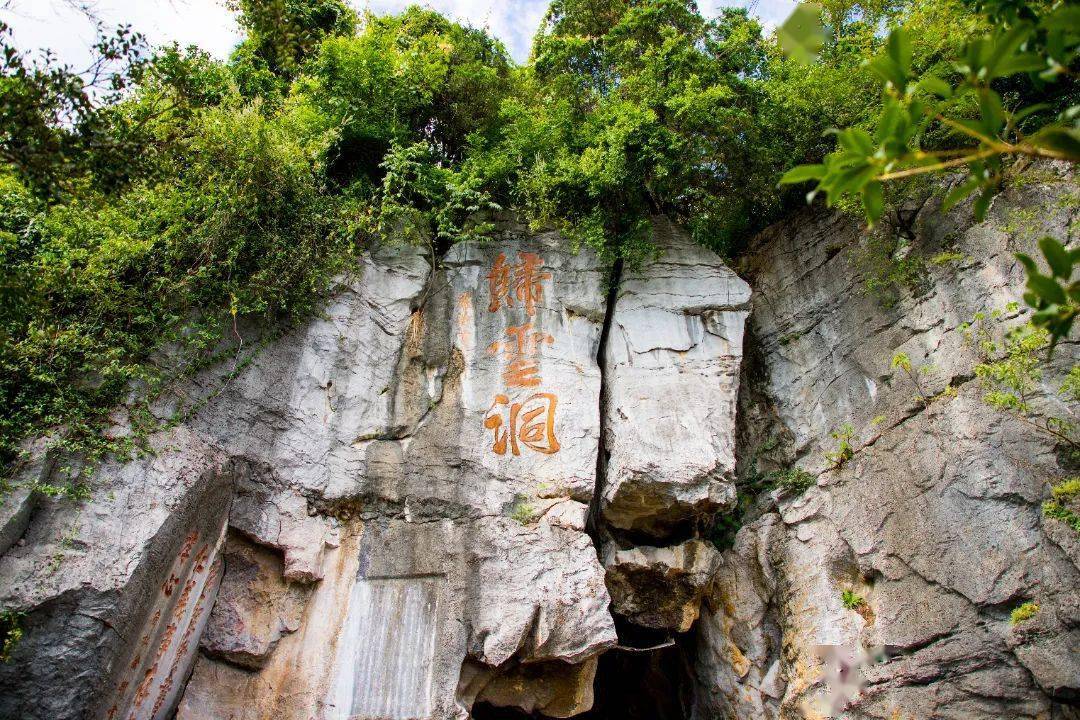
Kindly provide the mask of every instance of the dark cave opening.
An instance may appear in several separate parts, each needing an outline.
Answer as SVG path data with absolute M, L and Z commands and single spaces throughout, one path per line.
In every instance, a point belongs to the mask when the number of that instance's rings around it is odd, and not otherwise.
M 668 636 L 618 622 L 621 646 L 600 656 L 594 687 L 593 710 L 574 716 L 576 720 L 689 720 L 693 696 L 692 670 L 688 650 L 692 643 L 692 632 L 673 640 Z M 544 715 L 524 713 L 519 710 L 478 703 L 471 709 L 474 720 L 506 720 L 543 719 Z
M 584 720 L 689 720 L 692 699 L 692 687 L 690 669 L 683 650 L 677 643 L 657 649 L 644 651 L 613 650 L 601 656 L 594 686 L 595 702 L 592 710 L 578 716 Z

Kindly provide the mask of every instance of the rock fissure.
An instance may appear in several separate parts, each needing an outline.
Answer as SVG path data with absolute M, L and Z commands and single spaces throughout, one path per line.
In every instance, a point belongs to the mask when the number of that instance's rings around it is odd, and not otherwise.
M 596 362 L 600 375 L 600 385 L 598 397 L 599 436 L 598 441 L 595 483 L 589 509 L 588 528 L 598 554 L 600 553 L 599 539 L 602 522 L 599 516 L 599 501 L 602 496 L 607 471 L 608 457 L 605 438 L 607 429 L 607 399 L 608 395 L 607 378 L 607 350 L 623 273 L 623 260 L 620 256 L 613 262 L 609 277 L 603 319 L 596 357 Z

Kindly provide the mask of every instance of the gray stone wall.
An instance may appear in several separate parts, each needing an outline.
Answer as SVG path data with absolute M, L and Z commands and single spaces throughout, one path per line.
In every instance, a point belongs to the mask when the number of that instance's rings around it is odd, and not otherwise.
M 1074 531 L 1040 513 L 1053 483 L 1076 473 L 1076 466 L 1052 437 L 987 406 L 973 368 L 978 361 L 963 324 L 1018 300 L 1024 277 L 1014 252 L 1034 252 L 1035 241 L 1045 233 L 1076 244 L 1079 191 L 1074 177 L 1052 165 L 1031 169 L 995 199 L 988 221 L 976 225 L 967 206 L 943 214 L 937 197 L 910 204 L 911 251 L 926 259 L 952 252 L 946 262 L 925 262 L 925 280 L 884 297 L 866 292 L 868 239 L 851 219 L 807 212 L 756 239 L 744 272 L 756 290 L 740 414 L 740 468 L 744 477 L 795 465 L 816 476 L 816 483 L 803 494 L 775 491 L 762 495 L 719 566 L 699 628 L 697 717 L 994 718 L 1074 718 L 1080 690 L 1080 543 Z M 863 691 L 852 703 L 830 700 L 820 648 L 881 648 L 885 659 L 867 666 Z M 1077 361 L 1076 343 L 1065 341 L 1030 401 L 1039 411 L 1073 419 L 1076 409 L 1057 392 L 1061 374 Z M 830 434 L 848 422 L 854 427 L 854 456 L 837 469 L 823 454 L 838 445 Z M 1009 612 L 1028 600 L 1041 607 L 1033 621 L 1012 626 Z M 898 351 L 907 354 L 917 375 L 915 382 L 890 362 Z M 1024 310 L 1004 311 L 1003 325 L 1023 324 Z M 844 606 L 845 589 L 865 600 L 858 608 Z

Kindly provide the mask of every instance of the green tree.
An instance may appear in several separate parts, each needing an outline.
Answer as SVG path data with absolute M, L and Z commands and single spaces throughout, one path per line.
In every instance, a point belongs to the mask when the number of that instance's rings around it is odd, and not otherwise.
M 885 212 L 884 184 L 941 171 L 962 170 L 967 177 L 944 198 L 946 209 L 974 194 L 974 215 L 981 220 L 1002 183 L 1007 159 L 1018 156 L 1080 161 L 1080 85 L 1076 81 L 1080 43 L 1080 3 L 1070 0 L 1049 3 L 1018 0 L 982 0 L 968 4 L 983 13 L 993 28 L 969 41 L 953 60 L 950 73 L 939 67 L 926 71 L 916 65 L 910 30 L 900 26 L 891 31 L 885 49 L 868 66 L 882 85 L 884 100 L 873 130 L 852 125 L 836 133 L 839 147 L 819 164 L 798 166 L 783 176 L 782 183 L 818 182 L 813 194 L 823 191 L 830 206 L 853 194 L 859 197 L 868 222 L 875 223 Z M 1054 341 L 1068 333 L 1080 308 L 1080 284 L 1071 282 L 1072 267 L 1080 254 L 1067 252 L 1056 240 L 1048 239 L 1041 247 L 1052 274 L 1040 274 L 1033 259 L 1021 256 L 1029 277 L 1025 301 L 1036 310 L 1034 323 L 1050 330 Z
M 145 44 L 142 36 L 123 25 L 110 34 L 100 23 L 96 26 L 97 39 L 91 48 L 91 64 L 80 72 L 60 63 L 47 51 L 37 60 L 18 50 L 13 41 L 11 27 L 0 21 L 0 161 L 10 167 L 37 195 L 54 197 L 84 170 L 91 149 L 108 145 L 111 139 L 102 118 L 102 108 L 117 101 L 132 82 L 137 81 L 145 61 Z
M 323 39 L 329 36 L 346 36 L 355 32 L 357 21 L 356 15 L 343 0 L 226 0 L 226 6 L 238 14 L 238 22 L 247 35 L 235 56 L 251 64 L 259 64 L 274 75 L 289 79 L 295 76 L 304 62 L 319 46 Z
M 698 239 L 721 249 L 742 226 L 755 203 L 772 195 L 752 148 L 759 137 L 754 118 L 757 98 L 752 79 L 760 71 L 765 58 L 760 26 L 742 11 L 730 10 L 714 21 L 704 19 L 693 2 L 682 0 L 554 2 L 535 40 L 532 66 L 524 79 L 522 98 L 506 107 L 499 141 L 486 155 L 522 158 L 523 168 L 498 168 L 498 159 L 477 171 L 491 170 L 490 181 L 508 188 L 508 198 L 527 210 L 536 222 L 561 226 L 573 239 L 617 256 L 639 257 L 648 250 L 641 241 L 645 219 L 652 213 L 666 213 L 689 227 Z

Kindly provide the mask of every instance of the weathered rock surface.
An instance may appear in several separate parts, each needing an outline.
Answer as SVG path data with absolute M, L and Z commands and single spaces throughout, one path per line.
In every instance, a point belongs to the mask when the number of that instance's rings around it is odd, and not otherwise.
M 482 666 L 467 664 L 463 669 L 458 694 L 471 705 L 481 701 L 499 707 L 509 707 L 530 713 L 538 713 L 547 717 L 562 718 L 571 717 L 590 710 L 594 702 L 593 686 L 597 667 L 597 659 L 594 655 L 582 663 L 572 664 L 557 661 L 516 665 L 511 669 L 494 672 Z
M 1028 251 L 1044 232 L 1075 242 L 1075 181 L 1043 166 L 1033 178 L 996 198 L 988 221 L 973 225 L 968 208 L 942 213 L 933 199 L 917 210 L 912 251 L 928 258 L 946 250 L 961 258 L 928 265 L 921 293 L 901 288 L 899 302 L 889 309 L 863 291 L 863 281 L 873 269 L 858 259 L 867 240 L 843 217 L 808 214 L 763 234 L 755 243 L 747 273 L 758 294 L 749 331 L 755 351 L 741 404 L 741 456 L 748 472 L 797 464 L 820 477 L 803 495 L 775 492 L 757 504 L 758 519 L 743 527 L 725 558 L 701 622 L 698 660 L 699 698 L 694 717 L 776 718 L 824 712 L 826 695 L 816 646 L 885 648 L 886 660 L 865 668 L 866 687 L 851 703 L 832 708 L 838 717 L 1073 718 L 1078 685 L 1080 554 L 1039 510 L 1052 482 L 1075 471 L 1049 438 L 985 405 L 971 367 L 978 361 L 962 330 L 977 312 L 1005 309 L 1024 282 L 1013 252 Z M 854 456 L 838 468 L 823 455 L 838 443 L 829 434 L 845 423 L 852 423 Z M 1009 611 L 1029 599 L 1041 607 L 1029 634 L 1010 626 Z M 1032 392 L 1031 401 L 1042 410 L 1070 416 L 1053 385 Z M 1006 233 L 1017 208 L 1034 208 L 1034 226 Z M 919 385 L 889 363 L 896 352 L 908 354 Z M 1060 346 L 1054 362 L 1066 368 L 1077 359 L 1074 343 Z M 843 603 L 845 589 L 863 601 Z M 1006 310 L 1006 324 L 1022 321 Z
M 890 308 L 864 293 L 866 236 L 843 217 L 808 212 L 755 240 L 746 270 L 756 289 L 745 363 L 741 323 L 749 311 L 749 288 L 713 256 L 660 222 L 661 259 L 623 278 L 614 308 L 604 308 L 606 271 L 590 253 L 570 254 L 557 237 L 507 225 L 491 244 L 456 246 L 434 270 L 416 248 L 380 249 L 369 255 L 321 316 L 273 340 L 234 378 L 227 366 L 197 377 L 186 394 L 206 405 L 183 426 L 152 438 L 156 454 L 126 464 L 108 463 L 92 477 L 92 499 L 81 505 L 25 492 L 0 514 L 0 605 L 26 611 L 24 638 L 11 665 L 0 665 L 0 718 L 122 717 L 203 720 L 467 718 L 474 703 L 550 717 L 592 716 L 678 718 L 1075 718 L 1080 686 L 1080 541 L 1072 529 L 1040 512 L 1050 484 L 1077 470 L 1051 440 L 985 405 L 962 323 L 1014 300 L 1023 273 L 1013 257 L 1046 231 L 1076 242 L 1075 181 L 1042 174 L 996 199 L 990 221 L 975 225 L 964 208 L 942 214 L 935 199 L 913 209 L 912 253 L 928 258 L 949 250 L 915 291 L 902 287 Z M 706 517 L 735 505 L 735 455 L 744 482 L 794 465 L 817 479 L 804 493 L 775 489 L 758 495 L 730 548 L 719 554 L 700 539 Z M 863 668 L 864 689 L 830 709 L 820 656 L 822 648 L 883 648 L 885 659 Z M 1073 412 L 1049 381 L 1030 394 L 1036 407 L 1065 416 Z M 825 457 L 844 423 L 852 423 L 853 455 L 840 464 Z M 56 477 L 43 458 L 25 467 L 27 484 Z M 1017 233 L 1014 208 L 1036 208 L 1037 228 Z M 1076 362 L 1077 344 L 1066 341 L 1054 354 L 1058 370 Z M 1014 626 L 1009 612 L 1027 600 L 1040 606 L 1034 617 Z M 897 351 L 910 357 L 916 380 L 891 365 Z M 1005 324 L 1023 322 L 1020 311 L 1006 310 Z M 694 675 L 692 709 L 683 676 Z
M 258 545 L 233 532 L 227 539 L 222 558 L 228 572 L 220 589 L 200 645 L 208 654 L 250 669 L 263 667 L 282 636 L 298 630 L 307 595 L 305 588 L 287 581 L 282 558 L 271 549 Z
M 710 542 L 692 540 L 675 546 L 657 548 L 644 546 L 621 550 L 610 544 L 603 555 L 607 586 L 612 598 L 612 609 L 638 626 L 681 633 L 689 630 L 697 618 L 705 586 L 709 583 L 718 564 L 719 554 Z
M 22 622 L 24 633 L 10 664 L 0 664 L 0 718 L 49 718 L 119 717 L 122 711 L 138 711 L 137 717 L 160 717 L 169 714 L 189 669 L 201 629 L 216 592 L 217 574 L 214 563 L 228 513 L 235 465 L 215 448 L 183 426 L 153 439 L 158 454 L 125 464 L 109 461 L 95 473 L 93 497 L 79 504 L 65 499 L 43 499 L 21 540 L 0 558 L 0 606 L 27 613 Z
M 664 218 L 654 219 L 653 237 L 663 255 L 638 273 L 626 273 L 618 290 L 605 355 L 605 449 L 609 454 L 601 503 L 602 518 L 610 527 L 664 538 L 734 503 L 734 427 L 744 322 L 749 309 L 750 288 L 712 252 L 697 245 Z
M 22 537 L 41 497 L 36 489 L 37 484 L 49 478 L 54 469 L 47 452 L 48 439 L 40 439 L 27 444 L 23 449 L 25 459 L 20 460 L 12 472 L 0 504 L 0 556 L 4 553 Z
M 231 524 L 246 535 L 284 551 L 286 576 L 299 581 L 316 581 L 304 620 L 296 632 L 284 637 L 257 674 L 245 674 L 206 657 L 199 662 L 181 708 L 179 718 L 360 717 L 465 717 L 470 698 L 458 698 L 458 676 L 464 663 L 485 669 L 490 688 L 506 683 L 500 673 L 523 662 L 535 665 L 530 675 L 515 675 L 514 687 L 535 681 L 539 698 L 553 682 L 535 664 L 595 666 L 595 656 L 616 643 L 601 566 L 584 525 L 595 482 L 600 376 L 595 360 L 604 313 L 601 268 L 591 254 L 567 255 L 554 235 L 529 236 L 511 226 L 497 243 L 453 247 L 429 283 L 408 286 L 413 301 L 382 326 L 398 344 L 396 352 L 338 359 L 312 329 L 301 345 L 328 348 L 309 363 L 336 368 L 305 393 L 320 397 L 319 417 L 302 436 L 294 418 L 288 422 L 289 446 L 329 446 L 330 466 L 325 476 L 302 464 L 287 474 L 268 459 L 266 476 L 241 480 Z M 360 306 L 346 310 L 339 332 L 348 332 L 371 311 Z M 541 704 L 554 710 L 560 701 L 550 697 Z M 401 272 L 392 266 L 380 271 L 389 278 Z M 569 676 L 588 676 L 575 666 Z

